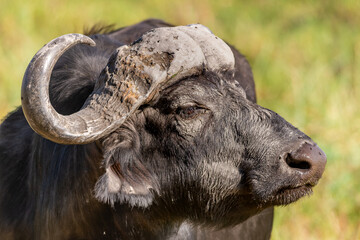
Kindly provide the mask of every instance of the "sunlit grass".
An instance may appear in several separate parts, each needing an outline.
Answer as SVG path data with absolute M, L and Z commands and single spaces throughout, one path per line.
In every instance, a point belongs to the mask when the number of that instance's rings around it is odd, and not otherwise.
M 175 24 L 201 23 L 208 26 L 213 32 L 242 51 L 248 58 L 252 66 L 256 83 L 259 103 L 264 106 L 278 112 L 288 120 L 312 137 L 327 152 L 328 162 L 326 171 L 313 196 L 286 207 L 277 208 L 273 235 L 273 239 L 360 239 L 360 125 L 359 99 L 360 94 L 360 1 L 347 0 L 341 1 L 329 0 L 307 1 L 238 1 L 232 0 L 168 1 L 164 0 L 142 1 L 126 1 L 36 0 L 29 1 L 11 0 L 3 0 L 0 5 L 0 119 L 20 104 L 20 91 L 22 77 L 28 63 L 37 50 L 48 41 L 62 34 L 73 32 L 82 32 L 83 28 L 98 23 L 115 23 L 119 26 L 129 25 L 150 17 L 161 18 Z

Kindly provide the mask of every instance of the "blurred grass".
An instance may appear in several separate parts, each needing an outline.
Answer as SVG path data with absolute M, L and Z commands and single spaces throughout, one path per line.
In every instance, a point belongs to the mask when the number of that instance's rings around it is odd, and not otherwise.
M 273 1 L 200 0 L 196 1 L 186 0 L 174 2 L 163 0 L 142 1 L 138 0 L 127 1 L 39 0 L 26 1 L 14 0 L 1 0 L 0 5 L 0 119 L 20 104 L 20 91 L 22 77 L 28 63 L 37 50 L 50 40 L 65 33 L 78 32 L 97 23 L 115 23 L 119 27 L 135 23 L 149 17 L 161 18 L 173 24 L 182 25 L 193 23 L 201 23 L 207 26 L 217 35 L 234 45 L 246 55 L 252 66 L 257 87 L 258 100 L 260 104 L 277 112 L 309 135 L 321 146 L 328 156 L 328 165 L 323 178 L 312 196 L 289 206 L 277 208 L 272 239 L 360 239 L 360 150 L 358 146 L 360 142 L 360 114 L 359 110 L 360 88 L 360 1 L 350 0 L 337 1 L 333 0 Z

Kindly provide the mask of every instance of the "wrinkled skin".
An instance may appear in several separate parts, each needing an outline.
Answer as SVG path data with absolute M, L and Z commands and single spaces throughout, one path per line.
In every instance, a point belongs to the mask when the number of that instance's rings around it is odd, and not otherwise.
M 167 86 L 149 102 L 141 107 L 116 131 L 100 140 L 87 145 L 60 145 L 45 139 L 34 133 L 27 123 L 20 109 L 10 114 L 0 127 L 0 239 L 238 239 L 266 239 L 270 237 L 274 205 L 288 204 L 311 192 L 310 188 L 303 188 L 293 191 L 284 192 L 283 187 L 295 186 L 302 181 L 300 174 L 290 174 L 280 154 L 290 151 L 300 141 L 311 141 L 311 139 L 273 112 L 255 104 L 256 100 L 251 70 L 244 57 L 232 48 L 236 61 L 236 72 L 234 76 L 222 76 L 206 71 L 201 75 L 187 78 Z M 78 111 L 94 87 L 95 81 L 114 49 L 123 44 L 129 44 L 149 29 L 169 25 L 157 20 L 150 20 L 145 22 L 104 35 L 96 35 L 92 37 L 97 43 L 97 47 L 77 46 L 61 57 L 53 72 L 50 87 L 50 98 L 58 113 L 67 114 Z
M 277 204 L 286 204 L 298 199 L 299 195 L 290 196 L 291 200 L 275 197 L 276 191 L 286 184 L 292 185 L 293 177 L 284 178 L 284 172 L 277 155 L 292 144 L 291 137 L 295 143 L 300 138 L 309 140 L 309 138 L 273 112 L 262 108 L 246 99 L 245 91 L 235 84 L 222 81 L 215 76 L 205 74 L 205 76 L 187 79 L 167 88 L 160 94 L 161 98 L 154 103 L 144 107 L 131 121 L 124 125 L 126 130 L 122 129 L 106 140 L 105 146 L 110 147 L 116 139 L 124 139 L 126 146 L 124 147 L 122 142 L 106 151 L 111 153 L 105 160 L 105 167 L 110 169 L 116 165 L 123 171 L 124 179 L 129 174 L 135 183 L 129 183 L 135 190 L 139 189 L 140 194 L 129 194 L 125 189 L 122 196 L 109 196 L 130 202 L 130 204 L 148 206 L 151 201 L 162 208 L 159 214 L 163 214 L 181 219 L 189 218 L 195 222 L 217 226 L 230 226 L 240 223 L 264 208 Z M 154 199 L 142 188 L 150 184 L 156 193 Z M 129 155 L 132 161 L 120 157 L 130 147 Z M 169 204 L 168 213 L 164 213 L 163 206 Z M 137 172 L 126 170 L 130 166 L 138 170 Z M 138 151 L 134 153 L 134 146 L 142 146 Z M 284 144 L 284 136 L 289 141 L 289 145 Z M 134 163 L 133 156 L 140 160 Z

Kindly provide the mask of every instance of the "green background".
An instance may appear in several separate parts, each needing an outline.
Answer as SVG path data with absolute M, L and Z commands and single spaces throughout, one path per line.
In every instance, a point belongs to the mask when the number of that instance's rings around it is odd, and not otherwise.
M 114 23 L 119 27 L 132 24 L 147 18 L 160 18 L 177 25 L 200 23 L 207 26 L 218 36 L 236 46 L 248 59 L 253 69 L 257 90 L 259 104 L 275 111 L 313 138 L 327 154 L 328 162 L 323 178 L 314 190 L 314 194 L 286 207 L 277 207 L 272 239 L 360 239 L 360 114 L 359 110 L 360 90 L 360 1 L 356 0 L 281 1 L 189 0 L 176 1 L 162 0 L 141 1 L 137 0 L 122 1 L 42 0 L 23 1 L 19 0 L 1 0 L 0 5 L 0 120 L 20 104 L 21 80 L 27 65 L 36 51 L 53 38 L 70 32 L 82 32 L 84 28 L 99 23 L 110 24 Z

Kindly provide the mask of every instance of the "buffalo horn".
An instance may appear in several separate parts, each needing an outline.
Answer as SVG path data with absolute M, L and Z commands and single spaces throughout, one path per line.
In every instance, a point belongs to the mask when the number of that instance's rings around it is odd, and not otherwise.
M 125 45 L 118 48 L 115 53 L 111 56 L 107 65 L 98 78 L 93 92 L 88 98 L 80 110 L 70 115 L 60 115 L 52 106 L 49 99 L 49 83 L 53 67 L 62 54 L 68 49 L 78 43 L 88 44 L 94 46 L 95 44 L 90 38 L 80 34 L 68 34 L 55 39 L 47 44 L 34 56 L 25 73 L 22 86 L 22 107 L 27 120 L 32 128 L 40 135 L 52 141 L 63 144 L 85 144 L 101 138 L 109 134 L 116 129 L 141 105 L 147 102 L 166 85 L 189 76 L 200 74 L 205 70 L 221 73 L 225 71 L 232 71 L 234 67 L 234 57 L 228 45 L 214 35 L 205 27 L 201 25 L 190 25 L 170 28 L 158 28 L 150 31 L 129 46 Z

